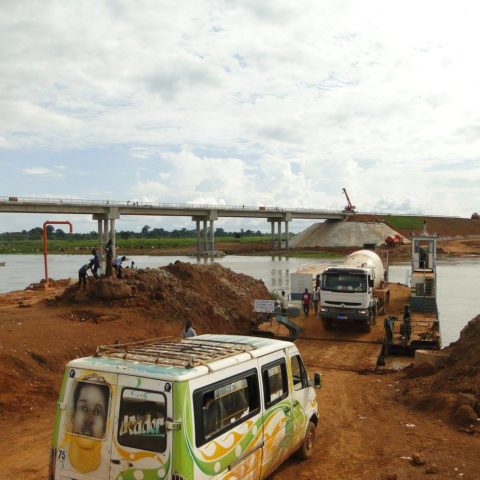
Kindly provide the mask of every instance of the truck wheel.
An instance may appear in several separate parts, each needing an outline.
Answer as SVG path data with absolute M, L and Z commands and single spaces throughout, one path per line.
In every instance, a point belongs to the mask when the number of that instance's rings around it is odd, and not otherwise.
M 295 454 L 296 457 L 303 460 L 308 459 L 312 455 L 315 442 L 315 438 L 316 430 L 315 424 L 311 421 L 309 421 L 304 439 L 302 444 Z
M 325 330 L 330 330 L 332 327 L 332 323 L 331 319 L 323 319 L 322 317 L 322 322 Z

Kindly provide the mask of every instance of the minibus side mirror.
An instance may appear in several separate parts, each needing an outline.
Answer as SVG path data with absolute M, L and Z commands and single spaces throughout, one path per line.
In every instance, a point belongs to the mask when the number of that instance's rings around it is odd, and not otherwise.
M 321 388 L 321 374 L 317 372 L 318 373 L 314 373 L 314 377 L 313 384 L 314 388 Z

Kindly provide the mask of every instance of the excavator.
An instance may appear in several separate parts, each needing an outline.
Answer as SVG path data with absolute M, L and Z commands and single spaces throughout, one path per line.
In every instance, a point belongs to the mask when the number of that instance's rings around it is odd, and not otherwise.
M 347 192 L 345 188 L 343 188 L 342 191 L 344 194 L 346 198 L 348 203 L 346 207 L 345 205 L 344 211 L 346 211 L 354 213 L 356 208 L 351 202 Z

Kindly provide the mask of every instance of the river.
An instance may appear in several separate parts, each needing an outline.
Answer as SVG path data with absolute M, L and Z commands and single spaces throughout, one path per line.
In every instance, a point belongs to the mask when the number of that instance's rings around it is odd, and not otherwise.
M 460 331 L 468 321 L 480 313 L 479 295 L 477 289 L 480 284 L 480 258 L 470 258 L 437 261 L 438 291 L 437 302 L 439 311 L 443 345 L 445 346 L 458 339 Z M 263 280 L 268 289 L 273 291 L 290 290 L 290 274 L 307 265 L 325 265 L 327 260 L 320 260 L 264 256 L 242 256 L 231 255 L 214 260 L 238 273 L 244 273 Z M 5 266 L 0 266 L 0 293 L 23 289 L 33 282 L 37 282 L 44 277 L 43 255 L 0 255 L 0 263 L 5 262 Z M 49 277 L 55 279 L 75 277 L 81 265 L 88 261 L 89 256 L 69 255 L 48 255 Z M 167 265 L 177 260 L 194 263 L 198 263 L 196 259 L 183 256 L 133 256 L 137 268 L 154 268 Z M 389 281 L 407 283 L 410 264 L 390 265 Z M 341 262 L 328 261 L 329 264 Z

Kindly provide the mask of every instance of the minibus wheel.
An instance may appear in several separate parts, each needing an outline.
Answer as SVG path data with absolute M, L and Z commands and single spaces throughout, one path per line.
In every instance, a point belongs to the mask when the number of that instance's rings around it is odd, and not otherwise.
M 302 459 L 308 459 L 312 454 L 314 449 L 316 429 L 315 424 L 311 421 L 309 421 L 306 432 L 303 442 L 301 446 L 296 453 L 297 458 Z

